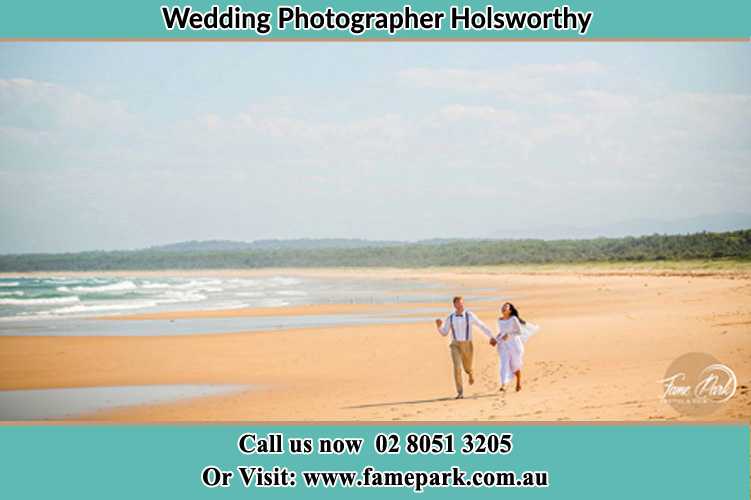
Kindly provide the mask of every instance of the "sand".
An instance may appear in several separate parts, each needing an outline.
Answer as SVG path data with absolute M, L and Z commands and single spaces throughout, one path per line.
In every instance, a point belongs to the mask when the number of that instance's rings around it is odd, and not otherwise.
M 501 295 L 512 298 L 524 317 L 541 325 L 543 330 L 527 344 L 522 392 L 498 393 L 497 355 L 478 330 L 475 339 L 477 383 L 465 387 L 466 399 L 455 401 L 447 339 L 438 336 L 432 323 L 381 324 L 208 335 L 152 337 L 0 337 L 0 389 L 20 389 L 155 384 L 246 384 L 254 388 L 240 393 L 145 406 L 118 408 L 80 417 L 86 421 L 309 421 L 313 420 L 526 421 L 614 421 L 697 420 L 681 414 L 660 400 L 663 386 L 659 383 L 673 359 L 690 351 L 708 352 L 734 370 L 740 387 L 734 398 L 701 421 L 751 420 L 751 281 L 746 271 L 711 273 L 612 269 L 589 271 L 583 268 L 532 270 L 466 268 L 415 270 L 345 270 L 289 271 L 285 273 L 425 280 L 446 284 L 447 303 L 418 305 L 445 308 L 448 314 L 450 294 L 476 288 L 499 299 L 466 304 L 488 324 L 494 326 Z M 194 316 L 241 316 L 369 312 L 405 306 L 343 305 L 329 304 L 321 306 L 133 315 L 130 319 L 170 319 Z M 223 271 L 208 274 L 253 275 L 254 271 Z

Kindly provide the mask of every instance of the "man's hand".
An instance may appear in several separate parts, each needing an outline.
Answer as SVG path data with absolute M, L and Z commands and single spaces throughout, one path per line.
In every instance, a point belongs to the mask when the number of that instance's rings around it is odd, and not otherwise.
M 502 340 L 506 341 L 507 340 L 509 335 L 507 334 L 503 336 L 502 339 Z
M 497 344 L 497 340 L 495 338 L 491 338 L 489 342 L 491 346 L 496 346 Z
M 435 322 L 437 328 L 441 328 L 443 324 L 443 321 L 440 319 L 436 319 Z

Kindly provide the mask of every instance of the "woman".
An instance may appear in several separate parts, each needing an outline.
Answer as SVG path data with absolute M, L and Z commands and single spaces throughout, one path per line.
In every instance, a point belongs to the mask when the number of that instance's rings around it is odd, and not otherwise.
M 500 358 L 500 372 L 501 386 L 500 391 L 505 391 L 506 384 L 510 382 L 515 375 L 516 378 L 516 392 L 520 391 L 522 387 L 521 382 L 521 369 L 523 364 L 524 342 L 539 329 L 536 325 L 529 324 L 519 317 L 518 311 L 512 303 L 508 302 L 501 307 L 501 316 L 498 320 L 499 333 L 490 343 L 496 347 Z

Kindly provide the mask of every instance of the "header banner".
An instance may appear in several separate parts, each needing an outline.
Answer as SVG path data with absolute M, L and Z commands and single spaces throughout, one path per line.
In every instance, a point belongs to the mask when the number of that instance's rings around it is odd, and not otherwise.
M 184 2 L 173 0 L 133 0 L 127 3 L 80 0 L 69 2 L 39 0 L 34 2 L 7 2 L 0 17 L 0 38 L 6 40 L 228 40 L 312 41 L 487 40 L 698 40 L 748 41 L 751 36 L 751 3 L 746 0 L 720 0 L 711 4 L 670 0 L 655 2 L 640 0 L 612 2 L 582 1 L 524 1 L 520 0 L 451 2 L 439 0 L 394 1 L 390 0 L 348 2 L 343 0 L 302 0 L 286 3 L 260 0 L 223 2 L 199 0 Z

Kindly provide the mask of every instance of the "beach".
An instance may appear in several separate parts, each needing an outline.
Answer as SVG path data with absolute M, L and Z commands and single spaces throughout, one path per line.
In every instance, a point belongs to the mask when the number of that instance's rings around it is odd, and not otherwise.
M 345 269 L 126 273 L 130 276 L 225 276 L 248 279 L 277 275 L 400 283 L 401 300 L 370 303 L 326 303 L 208 310 L 194 309 L 125 314 L 86 319 L 105 330 L 111 320 L 163 324 L 202 318 L 232 318 L 236 331 L 167 335 L 0 336 L 0 391 L 163 385 L 212 385 L 233 387 L 232 391 L 155 403 L 108 407 L 66 418 L 88 421 L 148 422 L 281 421 L 576 421 L 751 420 L 751 299 L 751 276 L 745 268 L 719 270 L 562 266 L 533 268 Z M 505 300 L 514 301 L 523 317 L 543 327 L 527 344 L 521 392 L 498 393 L 498 357 L 479 330 L 474 330 L 476 384 L 465 387 L 465 400 L 455 401 L 447 339 L 437 334 L 432 318 L 446 318 L 453 294 L 468 296 L 467 306 L 495 331 L 499 305 Z M 699 417 L 681 414 L 661 400 L 663 379 L 671 362 L 687 352 L 707 352 L 732 369 L 739 383 L 735 396 L 710 415 Z M 252 327 L 256 318 L 333 316 L 367 314 L 373 320 L 366 322 L 260 329 Z M 412 301 L 402 283 L 430 284 L 430 302 L 419 296 Z

